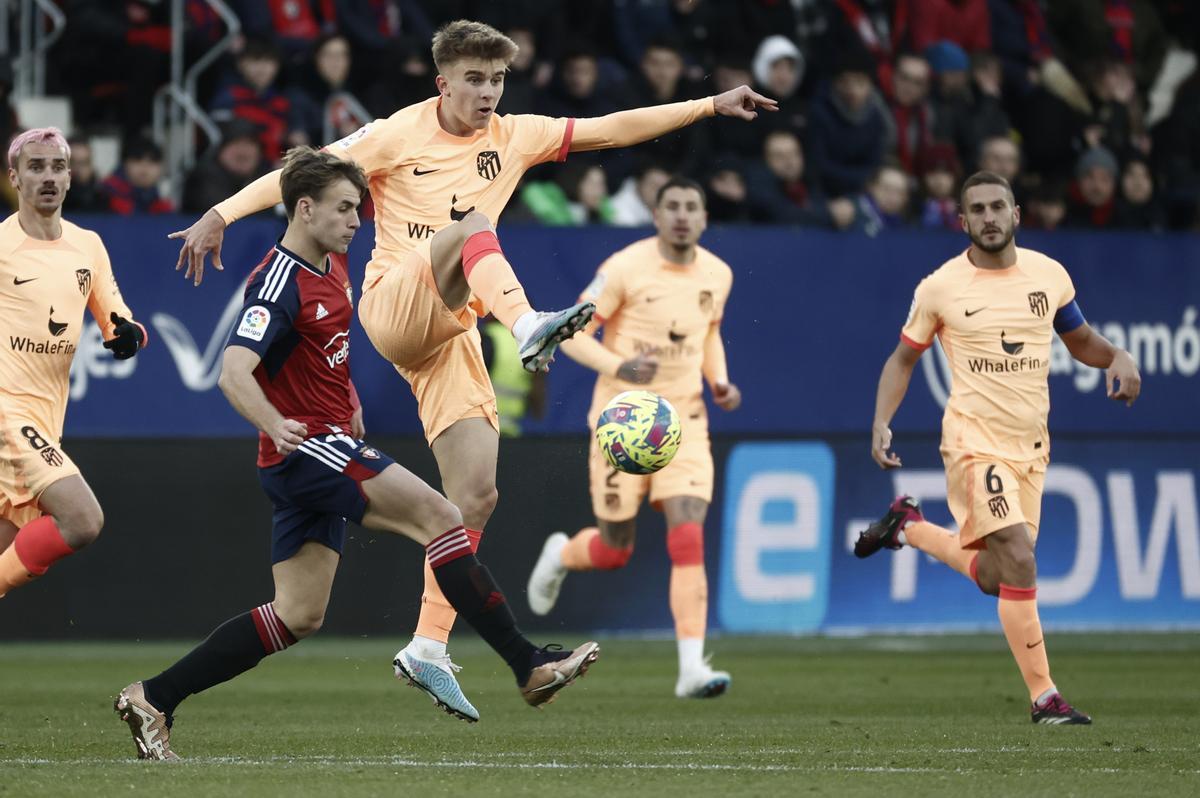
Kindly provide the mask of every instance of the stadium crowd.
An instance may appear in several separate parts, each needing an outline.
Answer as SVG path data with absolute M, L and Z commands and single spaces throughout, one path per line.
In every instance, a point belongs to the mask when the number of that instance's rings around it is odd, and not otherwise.
M 582 117 L 718 93 L 744 83 L 780 101 L 782 110 L 748 126 L 720 117 L 628 150 L 573 155 L 566 165 L 531 171 L 504 219 L 557 224 L 647 225 L 650 199 L 673 172 L 691 176 L 707 187 L 713 222 L 793 224 L 876 233 L 893 228 L 955 228 L 957 185 L 966 174 L 983 167 L 1009 177 L 1025 210 L 1024 225 L 1035 228 L 1200 229 L 1200 72 L 1195 55 L 1200 34 L 1200 3 L 1180 0 L 436 0 L 229 0 L 244 27 L 230 55 L 204 75 L 197 100 L 222 127 L 223 139 L 206 150 L 185 183 L 180 211 L 198 214 L 273 167 L 293 144 L 324 142 L 435 93 L 430 38 L 439 25 L 457 18 L 478 18 L 508 33 L 522 49 L 508 74 L 500 112 Z M 62 0 L 68 28 L 49 59 L 49 93 L 69 95 L 74 110 L 73 181 L 66 212 L 158 213 L 177 209 L 162 193 L 163 150 L 148 137 L 152 95 L 167 78 L 171 38 L 167 4 L 145 0 Z M 221 21 L 203 0 L 187 0 L 186 50 L 193 59 L 225 34 Z M 119 132 L 124 142 L 120 165 L 111 175 L 96 175 L 86 137 L 95 132 Z M 9 137 L 21 124 L 7 104 L 0 121 Z M 0 69 L 0 92 L 12 88 L 11 67 Z

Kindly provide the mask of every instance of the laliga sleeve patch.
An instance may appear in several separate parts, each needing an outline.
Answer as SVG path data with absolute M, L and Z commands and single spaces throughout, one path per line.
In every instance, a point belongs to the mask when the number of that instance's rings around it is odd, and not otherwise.
M 237 328 L 238 336 L 261 342 L 270 323 L 271 315 L 270 311 L 262 306 L 256 305 L 246 309 Z
M 369 130 L 370 126 L 369 124 L 362 127 L 353 133 L 337 141 L 334 145 L 343 149 L 347 149 L 356 142 L 366 136 Z

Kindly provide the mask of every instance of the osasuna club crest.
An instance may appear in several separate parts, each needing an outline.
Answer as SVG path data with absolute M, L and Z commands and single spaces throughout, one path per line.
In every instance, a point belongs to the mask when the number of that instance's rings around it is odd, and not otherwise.
M 480 152 L 477 157 L 477 171 L 480 176 L 490 181 L 496 177 L 501 169 L 500 159 L 497 151 L 488 150 Z
M 77 284 L 80 292 L 85 298 L 90 294 L 91 284 L 91 273 L 89 269 L 85 268 L 75 269 L 75 273 L 77 280 Z
M 1044 318 L 1048 310 L 1048 299 L 1047 294 L 1043 291 L 1036 291 L 1028 294 L 1028 298 L 1031 312 L 1039 318 Z

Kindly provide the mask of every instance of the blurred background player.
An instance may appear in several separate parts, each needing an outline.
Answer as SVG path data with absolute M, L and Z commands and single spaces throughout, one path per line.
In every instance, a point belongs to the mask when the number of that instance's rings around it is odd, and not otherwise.
M 95 541 L 102 527 L 103 515 L 98 500 L 60 444 L 68 395 L 69 373 L 82 330 L 84 307 L 89 309 L 115 359 L 130 359 L 147 343 L 147 334 L 124 303 L 113 274 L 107 252 L 98 235 L 62 219 L 62 206 L 70 186 L 70 148 L 58 128 L 32 129 L 15 137 L 8 150 L 9 178 L 18 195 L 18 211 L 0 223 L 0 322 L 11 345 L 0 351 L 0 596 L 45 573 L 52 564 Z
M 1056 332 L 1076 361 L 1106 370 L 1108 397 L 1132 404 L 1140 392 L 1140 376 L 1130 353 L 1117 348 L 1087 324 L 1075 300 L 1074 284 L 1061 264 L 1033 250 L 1016 247 L 1013 237 L 1021 217 L 1008 180 L 992 172 L 978 172 L 965 182 L 961 194 L 962 228 L 972 240 L 968 250 L 942 266 L 919 283 L 900 342 L 880 373 L 872 435 L 872 456 L 883 469 L 900 468 L 900 458 L 891 451 L 890 423 L 904 396 L 915 364 L 937 334 L 950 361 L 953 376 L 950 397 L 944 414 L 941 451 L 947 472 L 947 501 L 960 530 L 957 534 L 925 521 L 913 497 L 897 497 L 884 517 L 860 535 L 854 554 L 864 558 L 883 548 L 898 549 L 906 543 L 934 557 L 974 581 L 984 593 L 998 597 L 999 620 L 1030 694 L 1032 722 L 1047 724 L 1090 724 L 1090 717 L 1067 704 L 1053 683 L 1037 608 L 1035 544 L 1038 536 L 1044 478 L 1049 461 L 1048 378 L 1052 338 Z
M 563 345 L 563 351 L 598 374 L 588 421 L 592 426 L 589 466 L 592 505 L 599 526 L 585 528 L 569 539 L 562 531 L 549 536 L 529 580 L 528 593 L 531 609 L 540 616 L 551 612 L 568 571 L 607 570 L 623 567 L 633 554 L 637 510 L 648 492 L 652 505 L 666 514 L 668 552 L 671 560 L 670 601 L 678 645 L 679 663 L 677 697 L 712 697 L 725 692 L 731 681 L 728 673 L 712 670 L 703 654 L 707 615 L 707 581 L 704 568 L 703 526 L 713 492 L 713 465 L 702 382 L 707 381 L 717 406 L 731 412 L 742 402 L 738 388 L 729 381 L 720 324 L 733 279 L 729 265 L 697 243 L 707 224 L 704 192 L 696 182 L 675 176 L 659 189 L 653 217 L 658 234 L 622 249 L 603 263 L 582 298 L 596 302 L 597 311 L 586 333 Z M 594 425 L 602 407 L 618 393 L 637 385 L 666 397 L 678 410 L 682 425 L 682 444 L 669 466 L 650 476 L 630 475 L 611 468 L 595 441 Z M 593 336 L 607 320 L 602 343 Z
M 343 545 L 347 518 L 370 529 L 404 534 L 425 546 L 436 578 L 451 602 L 511 667 L 526 701 L 535 706 L 548 702 L 596 659 L 599 647 L 589 642 L 572 652 L 539 650 L 522 636 L 499 588 L 475 557 L 457 508 L 390 457 L 364 442 L 361 410 L 349 374 L 349 329 L 353 311 L 345 254 L 360 223 L 357 209 L 368 194 L 366 178 L 357 165 L 306 147 L 291 150 L 280 178 L 289 224 L 286 232 L 249 277 L 239 325 L 230 333 L 219 385 L 236 410 L 259 429 L 259 477 L 274 506 L 272 549 L 275 600 L 223 623 L 200 645 L 157 677 L 125 687 L 114 706 L 131 728 L 140 759 L 178 759 L 168 744 L 173 712 L 185 698 L 255 667 L 263 658 L 315 633 L 322 624 Z M 474 722 L 479 714 L 459 691 L 453 704 L 434 698 L 448 712 Z
M 743 86 L 716 96 L 583 119 L 497 114 L 507 68 L 517 53 L 516 43 L 487 24 L 460 20 L 442 27 L 432 40 L 439 96 L 397 111 L 328 146 L 331 153 L 358 162 L 369 177 L 376 214 L 376 247 L 367 268 L 359 316 L 374 345 L 412 385 L 425 434 L 437 460 L 445 494 L 460 510 L 475 547 L 497 502 L 495 475 L 499 438 L 495 396 L 481 352 L 475 304 L 489 311 L 514 334 L 527 370 L 544 370 L 559 342 L 584 326 L 593 308 L 587 302 L 550 315 L 535 313 L 500 246 L 490 220 L 497 220 L 526 170 L 542 162 L 565 160 L 568 153 L 635 145 L 715 114 L 753 120 L 758 109 L 777 110 L 777 104 Z M 427 568 L 421 612 L 413 642 L 395 657 L 396 674 L 430 690 L 459 691 L 445 646 L 456 615 Z M 272 172 L 209 211 L 185 233 L 179 263 L 199 283 L 205 258 L 211 251 L 216 266 L 225 225 L 280 201 L 279 172 Z M 442 674 L 422 684 L 413 661 L 440 662 Z

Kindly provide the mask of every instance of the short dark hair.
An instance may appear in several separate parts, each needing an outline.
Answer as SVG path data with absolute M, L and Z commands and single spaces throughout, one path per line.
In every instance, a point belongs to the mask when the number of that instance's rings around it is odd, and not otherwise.
M 1002 186 L 1006 191 L 1010 200 L 1015 206 L 1015 197 L 1009 181 L 1000 175 L 989 171 L 978 171 L 970 176 L 964 181 L 960 190 L 960 208 L 965 208 L 965 197 L 968 189 L 981 185 L 995 185 Z
M 659 206 L 661 203 L 666 191 L 672 188 L 679 188 L 695 190 L 699 193 L 702 207 L 706 207 L 706 195 L 702 186 L 696 181 L 686 177 L 678 175 L 674 175 L 665 183 L 659 189 L 655 198 L 655 207 Z
M 513 61 L 519 51 L 518 45 L 510 38 L 492 26 L 480 22 L 460 19 L 443 25 L 434 35 L 432 42 L 432 56 L 438 71 L 443 72 L 454 63 L 469 58 L 489 60 L 501 60 L 507 65 Z
M 248 59 L 253 60 L 271 60 L 282 63 L 282 54 L 277 44 L 269 38 L 253 36 L 246 37 L 242 50 L 236 55 L 236 60 Z
M 368 193 L 367 179 L 361 168 L 352 161 L 344 160 L 326 151 L 319 151 L 307 146 L 299 146 L 290 150 L 283 159 L 283 167 L 280 179 L 281 191 L 287 217 L 291 221 L 299 199 L 303 197 L 318 198 L 325 189 L 342 179 L 348 180 L 358 190 L 361 200 L 365 200 Z
M 121 152 L 121 161 L 132 160 L 149 160 L 160 163 L 164 158 L 163 150 L 152 140 L 140 134 L 124 140 Z

